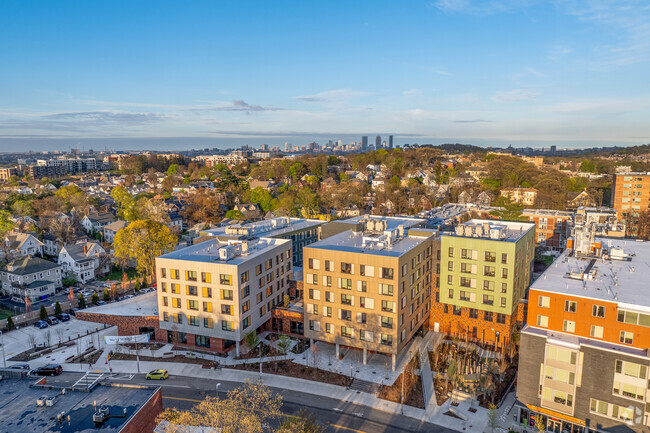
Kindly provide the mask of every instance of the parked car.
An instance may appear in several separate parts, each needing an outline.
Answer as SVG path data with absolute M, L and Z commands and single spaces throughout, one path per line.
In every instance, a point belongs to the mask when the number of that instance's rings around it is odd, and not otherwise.
M 166 380 L 168 378 L 168 374 L 167 370 L 162 369 L 159 369 L 151 371 L 150 372 L 146 374 L 146 379 Z
M 62 366 L 57 364 L 50 364 L 43 366 L 36 369 L 32 371 L 33 376 L 34 375 L 47 376 L 52 376 L 61 374 L 63 370 L 62 371 Z
M 80 310 L 77 308 L 71 308 L 69 312 L 71 316 L 75 316 L 76 318 L 76 312 Z
M 96 292 L 89 290 L 83 290 L 81 293 L 81 295 L 85 298 L 93 295 Z
M 128 299 L 134 298 L 134 295 L 130 294 L 128 295 L 127 295 L 123 298 Z
M 17 363 L 19 364 L 14 364 L 6 368 L 9 368 L 7 369 L 24 370 L 29 370 L 30 368 L 29 364 L 25 363 Z
M 40 320 L 34 323 L 34 327 L 41 329 L 48 327 L 49 325 L 46 321 Z
M 106 303 L 106 301 L 101 300 L 97 302 L 97 305 L 105 305 Z
M 71 318 L 69 314 L 65 313 L 61 313 L 61 314 L 55 316 L 59 321 L 64 322 L 69 321 Z
M 58 319 L 55 317 L 49 317 L 45 319 L 44 320 L 51 326 L 56 325 L 60 323 Z

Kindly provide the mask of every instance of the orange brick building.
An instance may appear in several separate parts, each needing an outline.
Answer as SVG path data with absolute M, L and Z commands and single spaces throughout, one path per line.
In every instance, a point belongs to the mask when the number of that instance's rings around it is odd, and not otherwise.
M 648 212 L 650 205 L 650 173 L 625 173 L 621 174 L 615 174 L 612 187 L 612 197 L 611 201 L 612 207 L 616 209 L 617 213 L 618 221 L 627 226 L 627 235 L 634 237 L 639 236 L 640 222 L 644 219 L 642 214 Z

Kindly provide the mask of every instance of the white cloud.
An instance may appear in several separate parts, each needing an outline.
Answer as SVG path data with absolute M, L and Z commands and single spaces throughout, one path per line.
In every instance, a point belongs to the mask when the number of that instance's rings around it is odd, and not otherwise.
M 521 89 L 515 89 L 508 91 L 501 91 L 493 95 L 491 99 L 495 102 L 503 103 L 518 102 L 529 100 L 535 98 L 539 94 L 531 89 L 523 88 Z
M 298 96 L 294 98 L 306 102 L 333 102 L 346 101 L 364 96 L 369 95 L 369 93 L 361 91 L 350 89 L 337 89 L 333 90 L 330 90 L 318 93 L 319 94 Z

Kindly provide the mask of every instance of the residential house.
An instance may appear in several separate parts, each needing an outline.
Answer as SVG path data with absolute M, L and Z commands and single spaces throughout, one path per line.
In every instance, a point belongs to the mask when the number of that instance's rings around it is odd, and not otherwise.
M 490 206 L 494 198 L 494 196 L 491 192 L 487 191 L 483 191 L 477 196 L 476 203 L 480 206 Z
M 83 226 L 87 233 L 101 232 L 105 226 L 117 220 L 115 216 L 112 213 L 106 212 L 105 213 L 93 214 L 86 215 L 81 221 L 81 225 Z
M 10 258 L 25 256 L 29 255 L 36 256 L 43 256 L 43 244 L 33 233 L 11 232 L 5 237 L 5 249 Z M 5 251 L 0 252 L 4 258 Z
M 111 223 L 103 227 L 103 241 L 109 243 L 113 243 L 116 234 L 120 230 L 128 225 L 127 221 L 119 220 Z
M 262 218 L 263 214 L 261 209 L 259 205 L 255 203 L 249 204 L 237 204 L 234 206 L 234 210 L 239 210 L 244 215 L 244 219 L 253 220 L 257 220 Z
M 95 279 L 97 275 L 110 272 L 110 257 L 99 243 L 94 241 L 81 242 L 64 246 L 59 253 L 58 263 L 63 266 L 64 273 L 72 273 L 75 279 L 80 282 L 85 283 Z
M 57 289 L 62 287 L 63 270 L 61 266 L 50 261 L 28 255 L 14 260 L 8 263 L 0 272 L 0 278 L 2 282 L 2 290 L 5 295 L 20 299 L 28 298 L 32 301 L 38 301 L 54 295 Z
M 509 187 L 501 190 L 500 195 L 504 197 L 508 197 L 512 202 L 522 204 L 529 206 L 534 205 L 537 195 L 538 191 L 534 188 L 514 187 Z
M 567 210 L 575 210 L 581 207 L 596 207 L 597 205 L 596 200 L 592 197 L 590 195 L 585 189 L 578 194 L 567 202 Z

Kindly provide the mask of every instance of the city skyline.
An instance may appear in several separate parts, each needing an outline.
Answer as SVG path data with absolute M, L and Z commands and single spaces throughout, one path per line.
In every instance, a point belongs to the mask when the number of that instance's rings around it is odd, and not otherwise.
M 218 4 L 194 3 L 177 10 L 171 2 L 131 2 L 55 4 L 44 2 L 8 2 L 0 5 L 0 60 L 6 67 L 0 70 L 0 151 L 66 149 L 71 147 L 132 149 L 147 148 L 237 147 L 241 144 L 283 146 L 285 141 L 302 146 L 311 141 L 360 140 L 363 135 L 395 136 L 395 144 L 457 142 L 476 145 L 586 147 L 608 145 L 635 145 L 649 142 L 650 128 L 644 120 L 650 112 L 650 94 L 645 76 L 650 55 L 650 6 L 635 1 L 555 2 L 532 1 L 474 2 L 467 0 L 446 0 L 402 5 L 389 2 L 360 2 L 330 5 L 292 2 Z

